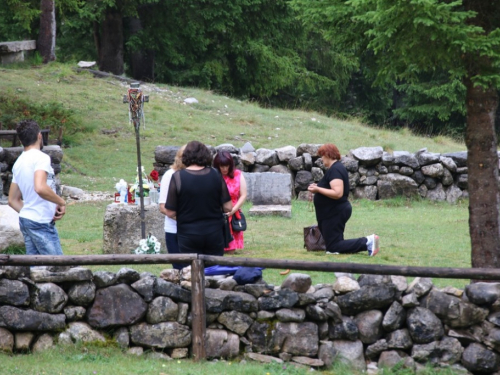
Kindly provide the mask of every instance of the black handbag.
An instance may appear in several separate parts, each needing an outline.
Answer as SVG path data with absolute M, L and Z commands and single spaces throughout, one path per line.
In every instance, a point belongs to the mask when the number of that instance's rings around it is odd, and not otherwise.
M 230 227 L 229 223 L 229 219 L 227 215 L 224 214 L 223 217 L 223 230 L 224 244 L 224 248 L 226 248 L 228 247 L 230 242 L 234 240 L 233 236 L 232 236 Z
M 232 215 L 231 222 L 231 226 L 233 231 L 238 232 L 245 231 L 247 227 L 246 219 L 242 211 L 238 210 L 235 214 Z
M 304 228 L 304 247 L 309 251 L 325 251 L 326 247 L 325 242 L 321 233 L 317 225 L 312 225 Z

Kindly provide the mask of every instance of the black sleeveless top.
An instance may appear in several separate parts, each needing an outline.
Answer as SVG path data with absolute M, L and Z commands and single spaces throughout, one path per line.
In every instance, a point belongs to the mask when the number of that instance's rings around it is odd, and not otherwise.
M 226 184 L 219 172 L 212 168 L 206 167 L 200 170 L 181 170 L 174 173 L 171 180 L 168 192 L 167 200 L 165 206 L 168 210 L 176 211 L 177 227 L 178 234 L 208 234 L 214 231 L 220 231 L 222 227 L 222 205 L 231 200 Z

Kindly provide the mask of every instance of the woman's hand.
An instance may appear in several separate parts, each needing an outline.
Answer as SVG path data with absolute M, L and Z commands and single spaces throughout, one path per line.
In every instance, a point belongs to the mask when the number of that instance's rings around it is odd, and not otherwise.
M 318 188 L 316 183 L 313 183 L 308 186 L 308 191 L 313 193 L 317 193 L 319 190 L 319 188 Z

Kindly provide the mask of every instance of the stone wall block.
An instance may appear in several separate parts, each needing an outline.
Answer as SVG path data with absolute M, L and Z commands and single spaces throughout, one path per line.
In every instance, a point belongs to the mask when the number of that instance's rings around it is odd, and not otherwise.
M 106 207 L 103 224 L 103 252 L 106 254 L 130 254 L 139 246 L 139 242 L 141 238 L 141 230 L 140 225 L 138 225 L 140 213 L 140 205 L 135 205 L 111 204 Z M 165 243 L 164 224 L 165 217 L 159 211 L 158 204 L 153 204 L 144 206 L 145 216 L 145 222 L 149 232 L 157 238 L 161 244 L 161 248 L 165 252 L 166 247 Z M 127 232 L 126 236 L 122 235 Z
M 133 291 L 131 287 L 125 284 L 120 284 L 97 290 L 95 299 L 93 305 L 90 307 L 87 320 L 92 327 L 103 328 L 134 324 L 145 316 L 147 309 L 147 304 L 137 292 Z
M 296 157 L 297 155 L 297 150 L 295 147 L 288 145 L 290 146 L 287 146 L 275 149 L 277 155 L 280 162 L 284 162 L 286 163 L 291 159 Z

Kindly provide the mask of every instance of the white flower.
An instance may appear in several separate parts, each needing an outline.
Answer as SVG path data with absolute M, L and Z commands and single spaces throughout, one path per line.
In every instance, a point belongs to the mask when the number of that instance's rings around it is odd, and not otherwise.
M 152 242 L 153 241 L 155 243 L 159 242 L 158 241 L 156 237 L 155 236 L 151 236 L 150 238 Z
M 145 251 L 149 250 L 149 246 L 145 244 L 143 245 L 141 245 L 141 249 L 144 251 Z
M 146 239 L 142 239 L 139 241 L 139 245 L 141 246 L 146 244 L 147 243 Z
M 161 245 L 158 243 L 157 242 L 154 246 L 154 250 L 157 252 L 159 252 L 160 248 L 161 250 Z

